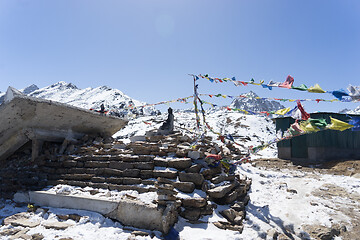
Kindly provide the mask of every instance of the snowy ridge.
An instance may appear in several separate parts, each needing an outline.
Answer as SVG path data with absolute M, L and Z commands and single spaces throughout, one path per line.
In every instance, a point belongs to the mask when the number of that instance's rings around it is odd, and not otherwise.
M 355 114 L 360 115 L 360 106 L 359 106 L 353 110 L 345 109 L 344 108 L 343 113 L 350 114 Z
M 230 106 L 232 108 L 237 108 L 248 111 L 252 111 L 256 112 L 259 111 L 275 111 L 284 108 L 284 106 L 279 103 L 275 101 L 270 101 L 266 99 L 257 99 L 258 95 L 252 91 L 248 92 L 250 93 L 241 94 L 247 97 L 245 98 L 237 98 L 233 100 Z
M 81 89 L 71 83 L 61 81 L 54 84 L 40 89 L 34 84 L 20 90 L 20 91 L 29 96 L 39 98 L 56 101 L 69 104 L 78 107 L 86 109 L 100 109 L 100 105 L 104 104 L 106 110 L 111 110 L 115 115 L 122 116 L 126 115 L 130 113 L 138 115 L 155 115 L 160 112 L 153 107 L 147 107 L 140 109 L 128 109 L 129 106 L 136 106 L 134 107 L 145 105 L 146 103 L 133 99 L 119 90 L 110 88 L 106 86 L 102 86 L 95 88 L 88 87 L 90 88 Z M 3 101 L 5 93 L 0 93 L 0 105 Z
M 145 103 L 131 98 L 119 90 L 110 88 L 106 86 L 102 86 L 95 88 L 88 87 L 84 89 L 80 89 L 72 83 L 67 83 L 62 81 L 52 85 L 35 91 L 29 94 L 29 96 L 51 100 L 69 104 L 78 107 L 88 109 L 99 109 L 101 104 L 104 104 L 106 110 L 111 110 L 116 113 L 120 115 L 126 115 L 128 112 L 127 108 L 131 105 L 132 106 L 140 106 L 145 105 Z M 131 113 L 139 115 L 155 115 L 158 111 L 153 107 L 146 107 L 143 109 L 134 109 L 130 110 Z

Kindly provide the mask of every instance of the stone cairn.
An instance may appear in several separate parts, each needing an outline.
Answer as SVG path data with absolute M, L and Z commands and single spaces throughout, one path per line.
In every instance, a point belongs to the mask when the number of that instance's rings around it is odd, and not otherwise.
M 201 144 L 195 148 L 190 145 L 195 140 L 176 131 L 172 134 L 167 136 L 159 135 L 138 137 L 138 141 L 125 144 L 120 140 L 85 135 L 81 141 L 74 143 L 64 141 L 64 144 L 45 143 L 41 152 L 35 162 L 31 161 L 31 148 L 26 146 L 2 163 L 0 170 L 0 191 L 3 197 L 11 197 L 16 191 L 39 190 L 49 185 L 67 184 L 75 186 L 99 188 L 119 191 L 128 190 L 135 190 L 141 193 L 153 191 L 158 193 L 157 207 L 166 207 L 170 202 L 175 205 L 180 216 L 193 223 L 199 222 L 199 218 L 205 215 L 211 215 L 218 205 L 227 205 L 231 207 L 219 213 L 227 220 L 213 223 L 219 228 L 242 232 L 242 222 L 245 217 L 245 207 L 249 200 L 247 193 L 252 182 L 244 175 L 227 175 L 221 166 L 210 169 L 204 161 L 205 153 L 219 154 L 221 150 L 216 144 L 211 143 L 211 139 L 205 138 Z M 177 197 L 178 193 L 191 193 L 195 191 L 203 192 L 205 197 Z M 222 153 L 231 151 L 227 148 Z

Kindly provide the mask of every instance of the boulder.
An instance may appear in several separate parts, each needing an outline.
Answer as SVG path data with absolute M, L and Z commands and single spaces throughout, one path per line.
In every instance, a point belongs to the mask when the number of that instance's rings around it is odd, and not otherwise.
M 222 186 L 216 187 L 212 189 L 209 189 L 208 192 L 207 192 L 210 197 L 217 198 L 221 198 L 223 197 L 233 189 L 236 185 L 235 183 L 230 183 L 232 184 L 227 184 Z
M 212 179 L 215 175 L 220 174 L 222 172 L 221 165 L 218 166 L 218 167 L 206 169 L 201 172 L 203 174 L 204 178 L 208 180 Z
M 203 166 L 199 164 L 195 164 L 190 167 L 186 169 L 185 168 L 185 172 L 190 173 L 199 173 L 202 167 Z
M 187 168 L 191 166 L 192 164 L 192 162 L 190 158 L 176 158 L 174 159 L 170 159 L 172 160 L 168 161 L 168 167 L 175 168 L 179 170 L 182 170 Z
M 201 187 L 203 182 L 204 182 L 204 178 L 201 174 L 195 173 L 186 173 L 180 172 L 179 174 L 179 178 L 181 182 L 193 182 L 196 186 L 197 187 Z
M 187 199 L 182 199 L 181 202 L 182 202 L 182 206 L 186 208 L 199 208 L 204 207 L 207 203 L 206 199 L 202 198 L 185 198 Z
M 192 182 L 174 182 L 173 184 L 175 188 L 185 193 L 191 193 L 193 192 L 195 188 L 195 184 Z
M 184 211 L 180 212 L 180 216 L 189 220 L 194 221 L 198 220 L 200 217 L 201 210 L 197 208 L 186 208 Z
M 225 181 L 234 181 L 235 179 L 235 175 L 221 175 L 217 176 L 211 179 L 211 181 L 213 184 L 217 184 Z

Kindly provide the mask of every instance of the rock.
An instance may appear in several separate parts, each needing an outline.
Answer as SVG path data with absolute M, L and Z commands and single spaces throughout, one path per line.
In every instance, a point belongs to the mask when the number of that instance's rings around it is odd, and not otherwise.
M 192 164 L 192 162 L 190 158 L 176 158 L 174 159 L 173 159 L 169 161 L 168 162 L 168 167 L 175 168 L 179 170 L 182 170 L 187 168 L 191 166 Z
M 3 220 L 5 226 L 10 224 L 13 226 L 19 226 L 32 228 L 37 226 L 40 225 L 40 220 L 30 219 L 31 216 L 33 216 L 29 213 L 23 212 L 22 213 L 18 213 L 14 215 L 8 217 Z
M 149 233 L 141 231 L 133 231 L 132 234 L 136 236 L 149 236 Z
M 185 149 L 177 149 L 176 152 L 176 156 L 179 157 L 184 157 L 188 156 L 188 154 L 189 150 Z
M 267 239 L 275 240 L 279 239 L 278 238 L 279 233 L 275 230 L 277 229 L 271 228 L 273 229 L 269 229 L 267 232 L 268 239 L 267 237 Z
M 245 204 L 242 202 L 237 202 L 231 205 L 232 210 L 233 208 L 234 210 L 240 212 L 238 211 L 243 211 L 245 208 Z
M 31 229 L 23 229 L 21 230 L 14 235 L 9 238 L 10 240 L 21 239 L 26 239 L 24 240 L 28 239 L 31 240 L 32 238 L 32 236 L 25 234 Z
M 202 176 L 203 175 L 206 180 L 210 180 L 212 178 L 216 175 L 221 173 L 222 172 L 221 165 L 218 166 L 218 167 L 206 169 L 201 172 Z
M 189 151 L 188 153 L 188 157 L 194 160 L 201 159 L 199 158 L 204 158 L 204 153 L 203 153 L 199 151 Z
M 141 184 L 141 180 L 142 182 L 141 178 L 136 178 L 124 177 L 122 180 L 123 184 L 127 185 L 140 184 Z
M 138 135 L 140 136 L 134 136 L 130 137 L 130 140 L 133 144 L 134 143 L 138 141 L 146 141 L 146 136 L 142 135 Z
M 358 178 L 360 179 L 360 173 L 356 173 L 352 175 L 351 176 L 351 177 Z
M 185 172 L 190 173 L 199 173 L 202 167 L 203 166 L 199 164 L 195 164 L 190 167 L 186 169 L 185 168 Z
M 237 212 L 233 209 L 232 208 L 228 209 L 225 210 L 221 211 L 220 210 L 220 214 L 224 217 L 230 222 L 234 222 L 235 217 L 237 216 Z
M 42 240 L 44 237 L 41 233 L 37 233 L 30 236 L 33 237 L 30 239 L 35 240 Z
M 42 222 L 42 226 L 43 226 L 48 229 L 64 230 L 65 229 L 69 227 L 73 226 L 75 225 L 67 222 L 50 221 L 44 221 L 46 222 Z
M 193 192 L 195 188 L 195 184 L 192 182 L 174 182 L 173 184 L 175 188 L 185 193 L 191 193 Z
M 204 207 L 207 203 L 206 199 L 202 198 L 188 198 L 180 200 L 182 201 L 182 206 L 186 208 L 191 207 L 195 208 L 199 208 Z
M 243 230 L 243 226 L 239 225 L 233 225 L 227 222 L 224 222 L 221 221 L 217 222 L 212 223 L 217 227 L 221 229 L 236 231 L 240 232 L 240 234 Z
M 167 170 L 154 170 L 153 172 L 153 176 L 156 177 L 161 177 L 165 178 L 174 179 L 177 177 L 177 173 L 179 173 L 177 171 Z
M 316 239 L 325 240 L 330 240 L 334 239 L 334 237 L 339 235 L 341 233 L 341 229 L 340 225 L 336 225 L 338 224 L 334 225 L 330 228 L 325 227 L 320 225 L 310 225 L 304 227 L 304 230 L 309 233 L 310 236 Z
M 69 219 L 71 219 L 75 221 L 75 222 L 79 222 L 81 218 L 81 216 L 77 214 L 69 214 Z
M 234 181 L 235 179 L 235 175 L 219 175 L 219 176 L 212 178 L 211 181 L 213 184 L 217 184 L 225 181 Z
M 294 193 L 292 194 L 297 194 L 297 191 L 294 189 L 287 189 L 287 192 Z
M 214 189 L 209 189 L 208 192 L 207 192 L 210 197 L 217 198 L 221 198 L 223 197 L 233 189 L 236 185 L 237 184 L 231 183 L 233 184 L 229 184 L 213 188 Z
M 214 207 L 213 205 L 206 205 L 206 206 L 200 209 L 201 213 L 201 215 L 212 215 Z
M 179 174 L 179 178 L 181 182 L 193 182 L 196 186 L 197 187 L 201 187 L 202 183 L 204 182 L 204 178 L 201 174 L 195 173 L 186 173 L 180 172 Z
M 194 221 L 198 220 L 200 217 L 200 213 L 201 213 L 200 209 L 196 208 L 190 209 L 188 208 L 184 210 L 185 211 L 180 212 L 180 216 L 189 220 Z
M 0 232 L 0 236 L 5 236 L 14 235 L 20 231 L 20 229 L 16 228 L 7 228 L 9 229 L 5 229 L 1 231 Z
M 153 161 L 155 166 L 163 167 L 167 167 L 168 166 L 168 162 L 170 162 L 165 159 L 161 157 L 155 157 Z

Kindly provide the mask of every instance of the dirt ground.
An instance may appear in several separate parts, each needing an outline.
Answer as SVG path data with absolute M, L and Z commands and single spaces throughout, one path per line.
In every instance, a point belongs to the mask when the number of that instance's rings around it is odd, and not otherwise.
M 258 167 L 263 167 L 267 169 L 293 169 L 300 170 L 308 172 L 317 172 L 323 174 L 329 174 L 349 176 L 354 176 L 360 178 L 360 160 L 333 161 L 328 162 L 316 165 L 296 164 L 289 160 L 286 160 L 275 158 L 271 159 L 261 159 L 253 160 L 254 165 Z
M 313 173 L 328 174 L 350 176 L 360 178 L 360 160 L 332 161 L 317 165 L 309 165 L 301 164 L 303 165 L 296 164 L 288 160 L 275 158 L 273 159 L 261 159 L 253 160 L 252 163 L 254 166 L 271 170 L 277 170 L 284 169 L 295 170 L 311 174 Z M 327 199 L 330 199 L 334 196 L 346 196 L 346 198 L 351 199 L 353 204 L 345 206 L 337 206 L 334 210 L 343 212 L 352 219 L 352 231 L 341 231 L 340 236 L 343 240 L 348 239 L 360 239 L 360 211 L 356 210 L 360 203 L 360 194 L 354 193 L 348 193 L 346 190 L 334 185 L 326 185 L 328 190 L 324 192 L 320 190 L 311 193 L 315 196 L 320 196 Z M 327 239 L 315 235 L 313 237 L 316 239 Z M 322 228 L 322 226 L 311 226 L 314 228 Z

